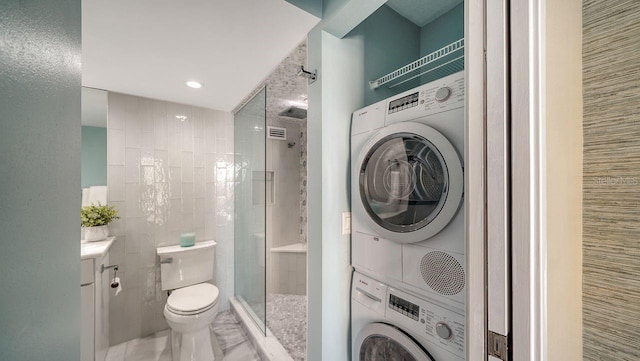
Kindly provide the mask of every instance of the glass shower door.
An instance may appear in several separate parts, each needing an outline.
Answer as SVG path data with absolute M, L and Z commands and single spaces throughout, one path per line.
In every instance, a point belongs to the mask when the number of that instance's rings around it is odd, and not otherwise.
M 266 88 L 264 88 L 236 113 L 234 117 L 234 139 L 236 176 L 235 195 L 235 295 L 238 300 L 252 317 L 264 334 L 266 330 L 266 255 L 265 245 L 266 223 L 266 206 L 269 195 L 268 190 L 269 175 L 266 168 Z

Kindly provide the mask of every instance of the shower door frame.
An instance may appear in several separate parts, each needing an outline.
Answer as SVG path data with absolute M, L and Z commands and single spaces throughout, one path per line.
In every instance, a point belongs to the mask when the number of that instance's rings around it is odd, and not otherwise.
M 242 111 L 248 105 L 256 99 L 262 94 L 264 107 L 263 108 L 262 129 L 261 129 L 263 137 L 262 166 L 261 170 L 265 175 L 265 179 L 262 181 L 264 198 L 262 199 L 263 221 L 262 232 L 265 236 L 263 240 L 263 248 L 262 260 L 265 267 L 262 276 L 262 285 L 264 291 L 262 295 L 262 309 L 263 319 L 259 315 L 242 295 L 237 293 L 237 286 L 238 263 L 234 261 L 234 294 L 236 298 L 261 332 L 264 337 L 267 333 L 267 322 L 266 318 L 267 272 L 266 242 L 267 226 L 267 184 L 266 180 L 267 160 L 267 116 L 266 112 L 267 90 L 266 84 L 255 90 L 255 92 L 234 112 L 234 157 L 235 171 L 239 172 L 236 160 L 237 154 L 235 142 L 235 131 L 237 124 L 235 120 L 236 115 Z M 234 205 L 234 229 L 238 218 L 238 207 Z M 235 252 L 236 240 L 234 239 L 234 259 L 238 254 Z M 234 203 L 237 196 L 234 188 Z M 234 238 L 237 237 L 238 233 L 234 231 Z M 240 182 L 236 179 L 236 185 Z

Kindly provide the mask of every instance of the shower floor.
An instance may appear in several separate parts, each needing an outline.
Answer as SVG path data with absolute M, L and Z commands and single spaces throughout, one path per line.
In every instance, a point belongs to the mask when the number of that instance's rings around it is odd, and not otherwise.
M 267 326 L 272 333 L 295 361 L 302 361 L 306 360 L 307 317 L 307 295 L 268 294 L 266 304 L 267 322 Z

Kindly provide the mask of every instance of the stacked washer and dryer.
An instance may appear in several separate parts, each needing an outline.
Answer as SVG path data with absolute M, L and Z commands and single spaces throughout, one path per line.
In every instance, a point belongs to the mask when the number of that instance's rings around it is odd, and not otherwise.
M 351 134 L 352 262 L 353 268 L 351 317 L 352 325 L 352 361 L 402 360 L 407 361 L 464 361 L 465 317 L 465 232 L 463 202 L 464 165 L 464 71 L 440 79 L 353 112 Z

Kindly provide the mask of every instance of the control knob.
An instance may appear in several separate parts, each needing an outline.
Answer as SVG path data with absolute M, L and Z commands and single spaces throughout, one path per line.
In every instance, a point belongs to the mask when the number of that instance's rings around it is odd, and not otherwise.
M 447 100 L 451 95 L 452 91 L 449 87 L 440 87 L 436 92 L 435 96 L 435 100 L 439 102 L 443 102 Z
M 450 339 L 452 336 L 452 331 L 451 329 L 446 323 L 442 322 L 438 322 L 436 325 L 436 332 L 438 336 L 446 340 Z

